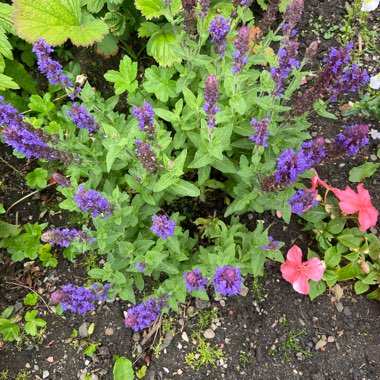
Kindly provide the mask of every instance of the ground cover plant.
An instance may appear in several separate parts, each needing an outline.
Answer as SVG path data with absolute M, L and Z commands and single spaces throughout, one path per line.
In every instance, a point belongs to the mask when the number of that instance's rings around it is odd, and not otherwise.
M 46 188 L 61 194 L 58 208 L 68 212 L 67 224 L 58 229 L 46 222 L 21 225 L 1 221 L 1 245 L 13 263 L 37 260 L 43 268 L 56 268 L 64 258 L 74 263 L 86 256 L 87 270 L 81 282 L 63 283 L 51 293 L 49 302 L 32 290 L 23 302 L 29 308 L 22 324 L 13 308 L 6 308 L 0 319 L 0 331 L 4 341 L 20 341 L 20 327 L 35 340 L 47 324 L 32 307 L 41 300 L 49 311 L 67 316 L 90 313 L 107 301 L 123 301 L 125 327 L 135 332 L 146 330 L 145 343 L 162 328 L 163 334 L 153 350 L 158 357 L 172 328 L 164 322 L 167 313 L 181 311 L 189 295 L 204 302 L 225 297 L 244 297 L 251 276 L 259 282 L 273 262 L 296 292 L 314 299 L 340 281 L 355 280 L 354 292 L 379 300 L 379 242 L 375 228 L 379 214 L 362 182 L 376 172 L 378 164 L 369 162 L 350 172 L 350 181 L 358 183 L 356 192 L 345 183 L 335 187 L 318 175 L 325 165 L 336 160 L 355 158 L 369 145 L 375 131 L 368 122 L 340 123 L 333 106 L 352 96 L 363 96 L 356 110 L 368 109 L 367 114 L 376 115 L 377 76 L 363 67 L 353 42 L 348 39 L 328 49 L 321 59 L 321 65 L 311 79 L 306 69 L 318 54 L 320 41 L 316 40 L 301 49 L 297 30 L 305 6 L 302 0 L 259 3 L 266 10 L 261 16 L 251 8 L 252 2 L 164 1 L 134 2 L 144 19 L 138 30 L 139 36 L 149 38 L 145 51 L 156 61 L 143 67 L 133 60 L 139 55 L 123 56 L 117 68 L 104 73 L 104 78 L 114 86 L 115 95 L 104 100 L 74 64 L 71 71 L 63 71 L 52 46 L 69 38 L 74 44 L 85 45 L 99 40 L 107 32 L 102 19 L 86 18 L 85 5 L 97 13 L 90 2 L 74 4 L 73 28 L 65 35 L 46 35 L 38 29 L 26 37 L 28 22 L 26 10 L 36 5 L 16 1 L 15 24 L 20 36 L 32 42 L 38 69 L 50 82 L 45 95 L 32 95 L 26 111 L 22 113 L 2 97 L 0 104 L 1 140 L 15 150 L 16 157 L 39 160 L 25 178 L 34 195 Z M 223 363 L 224 350 L 205 341 L 214 335 L 212 328 L 204 337 L 194 332 L 197 350 L 185 360 L 191 368 Z M 270 233 L 277 223 L 291 223 L 292 215 L 304 218 L 303 231 L 310 231 L 310 246 L 304 250 L 286 239 L 286 244 Z M 339 130 L 329 140 L 322 134 L 312 134 L 310 119 L 316 115 L 339 122 Z M 114 378 L 133 378 L 131 362 L 124 357 L 118 357 L 114 369 Z M 284 345 L 284 356 L 288 361 L 290 348 L 306 353 L 298 343 L 304 332 L 290 331 Z M 95 356 L 100 342 L 83 340 L 83 353 L 90 357 Z M 365 0 L 359 12 L 370 12 L 377 5 Z M 255 214 L 254 224 L 242 223 L 247 212 Z M 1 209 L 5 215 L 28 196 Z M 82 338 L 92 335 L 94 327 L 82 328 Z M 78 29 L 92 29 L 85 42 Z M 146 372 L 148 366 L 139 364 L 138 378 Z M 244 351 L 240 358 L 241 364 L 248 360 Z M 271 225 L 265 222 L 266 215 L 272 215 Z M 137 348 L 137 361 L 145 358 Z

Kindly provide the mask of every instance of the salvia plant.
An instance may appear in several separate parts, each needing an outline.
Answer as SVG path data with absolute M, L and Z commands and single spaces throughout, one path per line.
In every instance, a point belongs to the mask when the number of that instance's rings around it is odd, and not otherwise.
M 298 41 L 297 26 L 303 13 L 303 0 L 291 0 L 279 25 L 274 26 L 280 1 L 273 0 L 260 20 L 255 19 L 249 7 L 250 0 L 215 4 L 209 1 L 151 1 L 154 7 L 137 0 L 136 5 L 148 21 L 160 17 L 158 23 L 143 22 L 138 34 L 145 37 L 166 34 L 159 45 L 147 46 L 148 52 L 160 63 L 146 68 L 142 77 L 138 77 L 138 65 L 127 56 L 121 60 L 119 70 L 109 70 L 104 77 L 114 84 L 116 95 L 105 99 L 87 83 L 63 71 L 50 45 L 42 38 L 33 37 L 40 71 L 49 79 L 51 92 L 57 92 L 56 100 L 49 95 L 34 98 L 29 111 L 23 114 L 2 99 L 0 105 L 0 122 L 4 141 L 25 156 L 37 158 L 53 178 L 65 200 L 59 204 L 62 209 L 83 214 L 87 220 L 82 231 L 68 229 L 47 231 L 41 236 L 44 242 L 65 247 L 64 256 L 72 259 L 86 249 L 96 250 L 106 258 L 104 266 L 88 271 L 94 281 L 111 283 L 106 295 L 111 299 L 117 295 L 123 300 L 135 302 L 135 290 L 144 291 L 147 276 L 153 279 L 152 296 L 126 313 L 125 325 L 136 331 L 148 327 L 166 307 L 178 309 L 178 302 L 184 302 L 188 293 L 208 300 L 207 290 L 213 289 L 223 296 L 237 296 L 242 289 L 244 278 L 250 274 L 262 276 L 267 259 L 283 263 L 284 278 L 297 285 L 295 289 L 305 294 L 309 293 L 309 280 L 313 280 L 313 290 L 321 281 L 325 267 L 319 259 L 304 264 L 296 248 L 287 265 L 280 250 L 284 243 L 275 240 L 260 220 L 252 232 L 239 222 L 238 216 L 246 212 L 276 211 L 288 223 L 292 213 L 300 215 L 317 204 L 316 191 L 307 189 L 302 180 L 314 176 L 312 169 L 325 160 L 357 154 L 368 141 L 368 125 L 343 126 L 334 143 L 327 147 L 323 136 L 310 137 L 308 116 L 314 112 L 330 116 L 326 109 L 328 103 L 338 101 L 341 96 L 359 91 L 370 80 L 367 72 L 351 60 L 352 45 L 336 46 L 330 50 L 314 80 L 301 87 L 304 65 L 317 53 L 318 42 L 313 43 L 303 52 Z M 228 206 L 219 218 L 206 214 L 197 219 L 200 231 L 186 229 L 193 221 L 182 210 L 211 197 L 224 200 Z M 61 291 L 72 311 L 81 312 L 94 304 L 76 307 L 77 292 L 71 285 Z M 293 269 L 310 267 L 303 277 L 294 279 Z M 126 101 L 122 104 L 125 114 L 114 111 L 124 92 Z M 156 57 L 155 48 L 168 53 L 167 61 Z

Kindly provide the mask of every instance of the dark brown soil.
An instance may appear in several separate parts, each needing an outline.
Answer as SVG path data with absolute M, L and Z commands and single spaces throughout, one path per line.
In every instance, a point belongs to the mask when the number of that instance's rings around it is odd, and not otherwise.
M 282 280 L 277 266 L 267 265 L 267 274 L 262 283 L 253 283 L 252 279 L 245 280 L 248 295 L 224 300 L 211 298 L 211 302 L 188 301 L 179 315 L 171 314 L 174 335 L 165 334 L 167 347 L 155 355 L 151 348 L 159 341 L 161 333 L 144 345 L 140 354 L 139 344 L 144 337 L 125 329 L 123 322 L 123 312 L 131 306 L 120 301 L 105 304 L 92 313 L 82 317 L 69 314 L 58 316 L 52 314 L 40 300 L 38 306 L 39 315 L 48 322 L 42 341 L 38 342 L 24 338 L 20 344 L 6 343 L 0 346 L 0 371 L 9 370 L 8 379 L 15 379 L 22 369 L 29 372 L 29 379 L 40 379 L 49 372 L 46 378 L 56 380 L 84 379 L 87 372 L 93 380 L 100 379 L 109 380 L 113 378 L 112 371 L 115 355 L 123 355 L 134 361 L 136 370 L 149 363 L 146 379 L 163 379 L 203 380 L 268 379 L 290 380 L 299 378 L 315 380 L 379 380 L 380 366 L 378 358 L 380 319 L 380 303 L 354 295 L 352 284 L 342 284 L 313 301 L 294 292 L 290 285 Z M 59 267 L 39 272 L 30 278 L 31 266 L 11 265 L 5 252 L 0 250 L 0 312 L 9 305 L 14 306 L 22 316 L 29 309 L 21 302 L 28 291 L 24 286 L 27 277 L 33 290 L 40 291 L 44 300 L 57 287 L 68 282 L 82 284 L 86 275 L 85 256 L 72 263 L 59 256 Z M 304 48 L 320 34 L 322 53 L 337 45 L 335 38 L 325 40 L 322 36 L 331 26 L 341 23 L 345 14 L 344 1 L 313 0 L 305 2 L 305 13 L 300 29 Z M 18 174 L 8 165 L 0 160 L 0 173 L 1 177 L 0 200 L 7 208 L 14 202 L 30 192 L 24 183 L 23 176 L 34 168 L 33 162 L 16 159 L 4 145 L 1 145 L 1 157 L 18 170 Z M 223 349 L 223 357 L 215 366 L 201 367 L 193 370 L 185 362 L 186 355 L 196 352 L 198 338 L 192 336 L 193 332 L 203 333 L 209 326 L 199 328 L 199 314 L 205 314 L 204 310 L 215 310 L 216 318 L 212 322 L 216 337 L 208 340 L 214 347 Z M 332 185 L 341 187 L 347 185 L 349 169 L 373 158 L 377 151 L 379 141 L 371 140 L 371 144 L 361 156 L 348 160 L 343 158 L 321 165 L 318 169 L 320 176 Z M 7 217 L 9 223 L 23 223 L 40 220 L 40 202 L 49 202 L 54 189 L 43 191 L 14 207 Z M 312 131 L 332 139 L 343 126 L 363 122 L 370 123 L 374 129 L 380 128 L 377 121 L 358 116 L 335 121 L 314 117 Z M 305 248 L 312 243 L 302 232 L 294 217 L 289 226 L 276 219 L 270 232 L 274 237 L 286 242 L 287 247 L 295 243 Z M 118 57 L 105 63 L 103 58 L 94 63 L 90 50 L 76 52 L 91 80 L 94 74 L 102 75 L 108 69 L 118 69 Z M 369 189 L 375 206 L 380 209 L 379 172 L 365 181 L 365 187 Z M 85 322 L 96 324 L 94 333 L 88 338 L 72 338 L 73 329 L 77 330 Z M 84 355 L 82 343 L 99 343 L 96 354 L 91 358 Z M 65 216 L 44 215 L 44 219 L 57 226 L 64 226 Z M 309 20 L 318 20 L 321 15 L 322 30 L 314 30 Z M 244 219 L 248 226 L 254 226 L 257 215 L 246 215 Z M 260 216 L 268 225 L 275 220 L 268 212 Z M 98 77 L 97 88 L 103 88 L 104 84 Z M 113 89 L 108 86 L 104 88 L 106 95 Z M 379 10 L 373 14 L 374 21 L 379 14 Z M 312 66 L 318 66 L 318 60 Z

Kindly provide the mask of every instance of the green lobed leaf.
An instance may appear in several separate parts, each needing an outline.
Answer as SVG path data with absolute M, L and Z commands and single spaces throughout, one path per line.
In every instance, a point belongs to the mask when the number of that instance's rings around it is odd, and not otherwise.
M 0 318 L 0 334 L 2 334 L 2 338 L 5 342 L 10 341 L 14 341 L 19 335 L 20 329 L 17 324 L 12 322 L 7 319 L 4 319 Z
M 126 55 L 120 63 L 119 67 L 119 71 L 111 70 L 107 71 L 104 75 L 105 79 L 110 82 L 114 82 L 115 90 L 115 94 L 118 95 L 128 90 L 130 93 L 134 93 L 138 86 L 136 79 L 137 73 L 137 63 L 132 61 L 130 57 Z
M 12 46 L 8 40 L 8 39 L 5 33 L 5 29 L 0 25 L 0 54 L 7 58 L 11 60 L 13 59 L 12 50 Z
M 0 3 L 0 26 L 1 26 L 8 32 L 13 34 L 17 34 L 16 33 L 14 29 L 12 18 L 12 15 L 14 11 L 14 7 L 11 5 L 3 3 Z
M 363 182 L 364 179 L 372 176 L 377 170 L 380 165 L 380 163 L 377 163 L 367 162 L 357 167 L 351 169 L 349 173 L 349 181 L 354 182 Z
M 40 168 L 36 168 L 35 170 L 27 174 L 25 178 L 28 186 L 33 189 L 35 188 L 42 189 L 46 187 L 48 178 L 48 174 L 47 170 Z
M 15 9 L 14 16 L 14 23 L 18 36 L 32 43 L 39 38 L 44 38 L 50 45 L 61 45 L 69 38 L 74 45 L 87 46 L 101 40 L 108 31 L 108 26 L 101 19 L 96 19 L 90 15 L 81 13 L 80 0 L 49 0 L 48 2 L 44 0 L 14 0 Z
M 143 23 L 142 23 L 138 31 L 139 37 L 150 37 L 154 34 L 160 31 L 160 29 L 159 25 L 156 24 L 151 22 L 145 22 Z
M 0 74 L 0 91 L 3 91 L 8 89 L 12 89 L 16 90 L 20 88 L 19 87 L 12 79 L 12 78 L 6 75 L 2 74 Z
M 158 68 L 157 66 L 153 66 L 145 70 L 145 80 L 143 85 L 145 90 L 151 93 L 155 94 L 158 99 L 164 102 L 168 101 L 169 97 L 175 97 L 177 94 L 175 90 L 176 84 L 175 80 L 171 80 L 172 76 L 175 74 L 176 70 L 171 68 Z

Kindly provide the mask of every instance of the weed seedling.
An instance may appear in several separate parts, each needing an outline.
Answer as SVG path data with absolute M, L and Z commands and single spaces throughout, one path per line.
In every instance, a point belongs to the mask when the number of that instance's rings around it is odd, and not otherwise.
M 8 380 L 8 377 L 9 369 L 5 369 L 7 370 L 2 370 L 0 373 L 0 380 Z
M 299 342 L 298 338 L 306 334 L 306 328 L 302 328 L 304 329 L 297 331 L 293 329 L 291 329 L 289 333 L 288 333 L 285 341 L 283 344 L 283 358 L 282 362 L 286 361 L 288 362 L 292 361 L 290 356 L 291 352 L 299 352 L 308 357 L 312 356 L 311 352 L 309 352 L 303 349 Z
M 193 369 L 198 368 L 204 365 L 208 366 L 209 365 L 216 366 L 216 362 L 224 357 L 223 349 L 216 345 L 212 345 L 208 342 L 202 337 L 198 334 L 193 334 L 193 338 L 197 340 L 198 344 L 197 343 L 196 351 L 191 353 L 187 354 L 185 358 L 185 362 Z
M 17 375 L 15 379 L 16 380 L 29 380 L 31 376 L 31 372 L 26 370 L 21 370 Z

